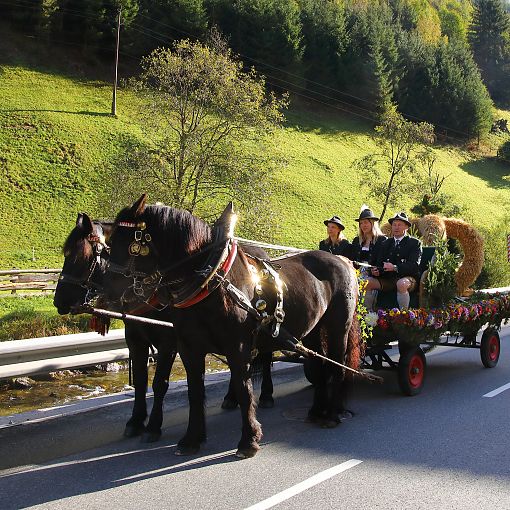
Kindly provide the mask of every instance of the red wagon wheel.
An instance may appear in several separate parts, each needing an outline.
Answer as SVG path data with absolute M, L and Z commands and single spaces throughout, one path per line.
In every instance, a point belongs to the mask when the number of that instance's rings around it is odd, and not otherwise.
M 498 362 L 500 354 L 500 339 L 498 331 L 492 327 L 487 327 L 484 331 L 481 338 L 480 351 L 481 361 L 486 368 L 492 368 L 496 366 Z
M 426 359 L 423 350 L 419 347 L 410 349 L 401 354 L 398 365 L 398 381 L 400 389 L 405 395 L 412 396 L 419 394 L 422 389 L 425 377 L 426 363 Z

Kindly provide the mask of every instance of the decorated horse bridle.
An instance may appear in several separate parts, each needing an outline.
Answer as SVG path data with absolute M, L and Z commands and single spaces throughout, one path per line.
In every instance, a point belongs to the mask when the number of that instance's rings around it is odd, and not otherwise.
M 85 304 L 89 302 L 95 294 L 102 290 L 102 286 L 95 282 L 93 277 L 96 270 L 102 269 L 102 266 L 106 266 L 106 261 L 103 256 L 103 252 L 109 253 L 109 249 L 102 234 L 92 233 L 85 238 L 91 245 L 92 249 L 92 261 L 86 273 L 81 277 L 77 277 L 62 272 L 59 277 L 59 282 L 80 286 L 88 291 L 85 298 Z
M 118 227 L 134 229 L 134 237 L 128 248 L 128 261 L 125 266 L 109 261 L 107 271 L 119 274 L 127 278 L 133 278 L 133 284 L 124 292 L 121 301 L 129 289 L 151 307 L 160 310 L 166 307 L 169 303 L 163 303 L 159 300 L 158 291 L 164 288 L 168 288 L 172 297 L 172 305 L 177 308 L 187 308 L 201 301 L 217 288 L 220 284 L 220 279 L 225 277 L 230 270 L 237 255 L 237 242 L 233 237 L 233 225 L 236 219 L 234 214 L 226 239 L 222 237 L 223 232 L 217 232 L 217 239 L 203 249 L 196 252 L 185 259 L 163 268 L 159 268 L 150 274 L 136 270 L 136 259 L 140 256 L 145 257 L 152 251 L 157 256 L 158 252 L 147 229 L 145 222 L 132 222 L 122 221 L 117 223 Z M 209 255 L 204 265 L 199 269 L 194 271 L 196 277 L 187 284 L 183 278 L 171 280 L 164 279 L 174 270 L 194 258 L 207 253 Z

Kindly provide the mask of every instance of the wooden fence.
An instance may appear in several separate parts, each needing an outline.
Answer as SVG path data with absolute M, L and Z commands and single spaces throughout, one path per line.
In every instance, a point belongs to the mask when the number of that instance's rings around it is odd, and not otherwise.
M 61 269 L 14 269 L 10 270 L 0 270 L 0 297 L 5 297 L 14 294 L 24 295 L 38 293 L 46 293 L 54 291 L 61 271 Z

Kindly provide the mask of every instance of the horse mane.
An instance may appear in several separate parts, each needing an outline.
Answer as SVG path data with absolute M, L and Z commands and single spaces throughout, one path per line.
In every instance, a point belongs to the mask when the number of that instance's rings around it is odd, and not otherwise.
M 181 259 L 199 250 L 212 240 L 212 228 L 204 221 L 185 210 L 170 207 L 163 205 L 150 205 L 146 207 L 141 215 L 133 217 L 133 210 L 129 207 L 124 209 L 117 215 L 116 222 L 123 221 L 143 221 L 150 226 L 150 233 L 155 242 L 159 243 L 169 250 L 173 257 Z

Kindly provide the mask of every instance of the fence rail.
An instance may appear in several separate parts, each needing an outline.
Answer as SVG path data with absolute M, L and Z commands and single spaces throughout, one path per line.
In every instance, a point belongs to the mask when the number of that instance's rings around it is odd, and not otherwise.
M 129 353 L 125 341 L 124 329 L 111 330 L 107 335 L 102 336 L 97 333 L 84 333 L 2 342 L 0 344 L 0 380 L 19 376 L 42 374 L 60 370 L 89 366 L 108 362 L 128 359 Z
M 5 297 L 11 294 L 20 294 L 25 295 L 30 293 L 30 291 L 51 292 L 55 290 L 61 269 L 14 269 L 10 270 L 0 270 L 0 297 Z

